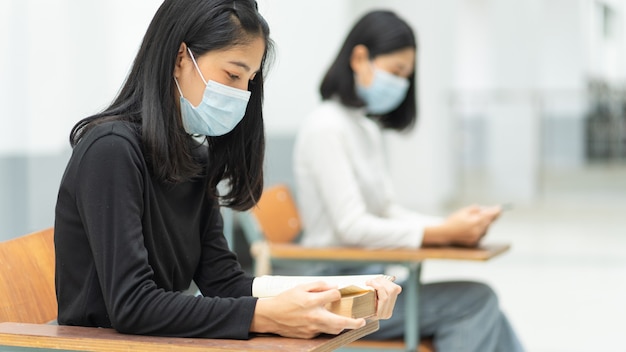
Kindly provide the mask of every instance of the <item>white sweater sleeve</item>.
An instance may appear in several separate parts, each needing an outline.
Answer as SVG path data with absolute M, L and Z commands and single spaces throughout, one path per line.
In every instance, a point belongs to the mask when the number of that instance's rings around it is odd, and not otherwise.
M 341 245 L 350 245 L 377 248 L 407 247 L 416 248 L 421 245 L 425 222 L 416 221 L 417 217 L 404 217 L 392 207 L 389 214 L 374 214 L 368 211 L 364 190 L 360 187 L 354 166 L 360 156 L 367 159 L 367 155 L 353 155 L 359 151 L 351 150 L 346 143 L 346 138 L 335 130 L 330 129 L 323 132 L 310 134 L 307 143 L 301 156 L 306 158 L 307 171 L 317 190 L 316 199 L 321 199 L 323 209 Z M 307 203 L 308 199 L 302 199 L 302 203 Z M 385 187 L 384 182 L 377 187 Z
M 418 213 L 395 203 L 392 203 L 387 210 L 386 214 L 390 218 L 408 221 L 413 222 L 417 226 L 423 228 L 430 226 L 434 226 L 439 225 L 443 222 L 443 218 L 436 216 L 434 216 Z

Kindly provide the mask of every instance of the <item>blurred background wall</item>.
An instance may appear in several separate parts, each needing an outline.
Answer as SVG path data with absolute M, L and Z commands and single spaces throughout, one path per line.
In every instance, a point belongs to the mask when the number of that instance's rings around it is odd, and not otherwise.
M 598 345 L 571 332 L 588 330 L 582 321 L 572 331 L 563 327 L 561 340 L 546 332 L 555 325 L 572 323 L 563 317 L 566 307 L 558 310 L 550 327 L 535 325 L 552 305 L 547 301 L 538 312 L 518 303 L 531 295 L 537 287 L 554 282 L 552 276 L 520 288 L 520 278 L 536 279 L 535 273 L 546 269 L 536 263 L 560 253 L 558 247 L 575 235 L 576 251 L 567 252 L 567 263 L 596 263 L 595 258 L 612 258 L 590 276 L 613 282 L 626 282 L 626 261 L 622 259 L 626 232 L 622 214 L 626 209 L 626 112 L 624 84 L 626 73 L 625 1 L 621 0 L 320 0 L 314 1 L 258 0 L 260 10 L 270 24 L 278 55 L 266 83 L 267 183 L 292 182 L 290 145 L 302 119 L 318 102 L 317 85 L 354 21 L 371 8 L 391 8 L 409 21 L 418 34 L 419 121 L 416 129 L 406 135 L 386 135 L 392 174 L 402 203 L 417 210 L 443 214 L 461 204 L 513 202 L 516 210 L 503 218 L 493 238 L 511 240 L 518 249 L 500 263 L 510 271 L 482 272 L 474 267 L 472 273 L 494 282 L 520 331 L 532 351 L 583 351 Z M 96 1 L 68 0 L 0 0 L 0 241 L 53 224 L 57 188 L 70 152 L 68 138 L 71 127 L 80 119 L 105 107 L 114 97 L 126 76 L 144 33 L 161 0 L 118 0 Z M 612 325 L 597 327 L 592 336 L 602 336 L 604 350 L 624 351 L 614 344 Z M 426 279 L 466 273 L 462 269 L 433 266 Z M 559 296 L 573 290 L 594 296 L 595 291 L 583 291 L 578 281 L 560 287 Z M 614 311 L 626 313 L 625 304 L 605 299 Z M 598 249 L 594 257 L 578 260 L 589 247 Z M 581 272 L 568 265 L 557 277 Z M 579 308 L 590 301 L 580 298 L 567 307 Z M 623 284 L 611 287 L 616 296 L 626 292 Z M 592 211 L 594 222 L 578 225 Z M 601 237 L 606 247 L 593 247 Z M 611 277 L 597 276 L 599 272 L 611 273 Z M 563 268 L 562 260 L 553 266 Z
M 430 210 L 467 198 L 483 201 L 530 204 L 545 195 L 545 180 L 555 173 L 624 163 L 626 152 L 623 88 L 625 48 L 623 1 L 567 0 L 495 0 L 389 1 L 371 0 L 298 2 L 283 0 L 259 0 L 260 8 L 270 23 L 277 46 L 277 60 L 267 80 L 266 121 L 268 140 L 268 182 L 291 182 L 289 145 L 304 115 L 318 102 L 317 84 L 353 21 L 369 9 L 386 7 L 397 10 L 417 31 L 419 42 L 418 67 L 420 118 L 417 129 L 405 135 L 388 135 L 391 168 L 403 203 L 412 207 Z M 160 1 L 1 0 L 0 5 L 0 75 L 0 97 L 3 126 L 0 130 L 0 217 L 5 235 L 22 233 L 51 223 L 56 186 L 69 153 L 68 132 L 77 120 L 106 106 L 113 98 L 124 79 L 145 30 Z

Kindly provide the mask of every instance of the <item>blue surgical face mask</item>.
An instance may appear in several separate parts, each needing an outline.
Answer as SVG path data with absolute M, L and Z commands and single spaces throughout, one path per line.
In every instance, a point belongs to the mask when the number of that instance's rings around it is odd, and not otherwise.
M 409 80 L 395 75 L 377 68 L 373 65 L 374 74 L 372 82 L 369 87 L 364 87 L 356 81 L 356 93 L 366 104 L 366 108 L 367 112 L 376 115 L 384 115 L 396 109 L 404 100 L 410 85 Z
M 191 57 L 195 67 L 206 86 L 202 100 L 198 106 L 194 107 L 184 96 L 176 77 L 174 79 L 180 94 L 180 104 L 182 120 L 183 125 L 187 133 L 211 136 L 220 136 L 228 133 L 233 130 L 244 117 L 251 92 L 235 88 L 221 84 L 212 80 L 206 81 L 202 74 L 190 49 L 187 48 Z

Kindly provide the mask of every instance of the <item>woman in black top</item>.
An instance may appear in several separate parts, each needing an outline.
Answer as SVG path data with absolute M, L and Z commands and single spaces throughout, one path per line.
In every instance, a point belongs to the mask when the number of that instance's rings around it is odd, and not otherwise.
M 262 113 L 263 75 L 272 47 L 268 27 L 253 0 L 165 0 L 151 22 L 127 79 L 113 103 L 101 113 L 83 119 L 74 126 L 69 139 L 74 149 L 61 183 L 56 208 L 55 231 L 58 323 L 68 325 L 112 327 L 123 333 L 175 336 L 246 339 L 254 332 L 267 332 L 296 337 L 311 337 L 321 333 L 335 333 L 364 325 L 364 320 L 341 317 L 323 309 L 324 304 L 339 298 L 338 290 L 322 282 L 299 286 L 276 297 L 259 299 L 250 296 L 253 278 L 245 275 L 224 238 L 220 205 L 246 211 L 256 203 L 263 189 L 264 134 Z M 378 290 L 380 318 L 389 318 L 400 287 L 385 280 L 375 280 L 370 284 Z M 203 296 L 184 295 L 192 280 L 197 284 Z M 218 194 L 217 187 L 222 180 L 227 187 L 223 194 Z

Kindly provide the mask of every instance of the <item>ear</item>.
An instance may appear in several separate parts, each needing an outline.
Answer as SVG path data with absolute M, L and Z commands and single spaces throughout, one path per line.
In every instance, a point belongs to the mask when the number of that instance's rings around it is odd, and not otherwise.
M 186 59 L 187 55 L 187 47 L 186 43 L 182 42 L 180 46 L 176 57 L 174 69 L 174 77 L 179 78 L 180 73 L 181 74 L 185 59 Z
M 358 75 L 370 70 L 369 66 L 370 64 L 369 55 L 369 51 L 367 47 L 363 44 L 359 44 L 354 47 L 351 54 L 350 61 L 350 65 L 354 73 Z
M 355 77 L 359 84 L 366 86 L 370 85 L 373 78 L 373 74 L 371 66 L 371 62 L 369 56 L 369 51 L 367 47 L 363 44 L 359 44 L 354 47 L 351 54 L 350 61 L 350 66 L 355 75 Z

